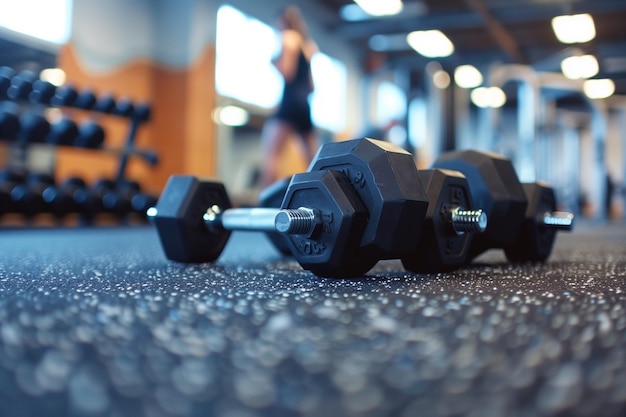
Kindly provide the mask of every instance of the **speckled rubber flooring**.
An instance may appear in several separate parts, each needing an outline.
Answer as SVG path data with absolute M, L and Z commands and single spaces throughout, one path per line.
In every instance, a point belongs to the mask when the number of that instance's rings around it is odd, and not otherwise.
M 321 279 L 301 270 L 295 261 L 280 258 L 262 234 L 235 233 L 222 258 L 214 265 L 185 265 L 168 262 L 163 256 L 154 230 L 150 227 L 83 229 L 0 229 L 0 416 L 214 416 L 218 417 L 345 416 L 621 416 L 626 416 L 626 227 L 621 224 L 581 225 L 570 235 L 561 233 L 548 264 L 509 265 L 500 251 L 488 252 L 470 267 L 449 274 L 419 275 L 404 272 L 397 261 L 380 262 L 367 278 L 354 280 Z

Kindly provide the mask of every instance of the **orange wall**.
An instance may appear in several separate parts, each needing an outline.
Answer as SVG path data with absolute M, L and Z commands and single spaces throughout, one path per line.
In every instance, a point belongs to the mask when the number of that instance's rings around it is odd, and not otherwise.
M 149 101 L 152 107 L 152 119 L 139 128 L 135 143 L 137 148 L 155 150 L 161 160 L 154 168 L 138 158 L 131 158 L 127 168 L 127 177 L 138 181 L 149 191 L 157 193 L 162 189 L 170 174 L 177 173 L 212 176 L 216 173 L 216 146 L 215 129 L 210 116 L 215 104 L 214 73 L 215 48 L 209 45 L 187 69 L 168 68 L 146 59 L 137 59 L 108 73 L 98 73 L 88 70 L 82 65 L 72 45 L 68 44 L 59 53 L 59 66 L 67 73 L 67 80 L 78 88 L 92 88 L 97 94 L 110 93 L 116 97 L 127 97 L 134 101 Z M 113 177 L 117 174 L 118 157 L 98 151 L 67 148 L 58 150 L 57 161 L 57 175 L 59 179 L 72 175 L 79 175 L 90 181 L 102 177 Z M 115 116 L 65 109 L 77 121 L 87 117 L 96 117 L 107 132 L 105 143 L 107 147 L 119 148 L 124 145 L 130 124 L 128 119 Z

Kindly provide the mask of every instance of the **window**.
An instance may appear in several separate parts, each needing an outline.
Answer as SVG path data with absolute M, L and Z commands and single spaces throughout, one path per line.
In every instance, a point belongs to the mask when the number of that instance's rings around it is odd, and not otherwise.
M 378 85 L 377 92 L 377 98 L 376 121 L 379 126 L 386 126 L 391 122 L 395 120 L 403 120 L 406 114 L 407 108 L 407 103 L 406 96 L 403 90 L 395 84 L 388 81 L 383 81 Z
M 64 44 L 69 40 L 71 31 L 72 0 L 0 0 L 0 26 L 11 30 L 20 33 L 60 45 Z
M 277 43 L 276 34 L 272 28 L 256 19 L 248 17 L 233 7 L 223 6 L 218 9 L 217 20 L 216 47 L 216 91 L 221 95 L 264 108 L 274 107 L 279 102 L 282 89 L 282 82 L 280 74 L 271 63 Z
M 347 76 L 345 66 L 341 62 L 322 53 L 318 53 L 313 56 L 311 64 L 315 90 L 311 97 L 312 117 L 315 126 L 321 127 L 333 132 L 339 132 L 345 129 L 346 119 L 346 114 Z
M 248 16 L 231 6 L 223 6 L 218 9 L 217 18 L 216 49 L 216 89 L 218 94 L 256 106 L 267 109 L 277 106 L 281 98 L 283 83 L 281 75 L 271 62 L 280 47 L 279 33 L 271 27 L 258 20 Z M 334 132 L 339 132 L 345 128 L 347 77 L 345 65 L 338 60 L 319 52 L 314 57 L 311 64 L 315 90 L 311 97 L 312 116 L 315 126 Z

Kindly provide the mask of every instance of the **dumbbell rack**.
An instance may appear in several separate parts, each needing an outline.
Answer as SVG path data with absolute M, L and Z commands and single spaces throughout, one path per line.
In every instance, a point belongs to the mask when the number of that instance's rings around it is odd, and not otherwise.
M 158 156 L 156 152 L 136 148 L 135 140 L 140 126 L 149 121 L 151 110 L 148 103 L 135 103 L 126 98 L 115 98 L 110 95 L 96 96 L 94 92 L 87 89 L 80 91 L 70 85 L 56 86 L 39 78 L 30 71 L 15 72 L 11 67 L 0 67 L 0 140 L 9 142 L 9 158 L 4 169 L 15 170 L 25 173 L 29 172 L 28 156 L 35 144 L 50 146 L 53 151 L 57 146 L 87 149 L 118 156 L 118 166 L 112 182 L 114 185 L 127 184 L 126 171 L 130 157 L 138 157 L 150 165 L 158 164 Z M 49 123 L 43 112 L 48 108 L 70 108 L 79 109 L 83 111 L 111 115 L 127 119 L 129 124 L 123 146 L 116 148 L 104 146 L 105 132 L 101 126 L 92 121 L 84 122 L 79 126 L 70 118 L 65 117 L 53 124 Z M 0 215 L 4 211 L 0 206 Z M 55 173 L 49 173 L 53 178 Z

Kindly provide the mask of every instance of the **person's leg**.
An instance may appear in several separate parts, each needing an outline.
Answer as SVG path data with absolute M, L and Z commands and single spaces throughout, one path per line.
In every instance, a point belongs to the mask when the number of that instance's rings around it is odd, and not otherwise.
M 266 123 L 263 129 L 262 138 L 262 149 L 264 157 L 261 179 L 261 186 L 265 187 L 277 180 L 277 169 L 281 152 L 290 136 L 294 133 L 293 128 L 288 124 L 279 120 L 273 119 L 269 119 Z
M 319 148 L 319 144 L 317 136 L 314 131 L 312 131 L 305 134 L 302 134 L 303 146 L 304 153 L 308 164 L 310 163 L 316 154 Z

